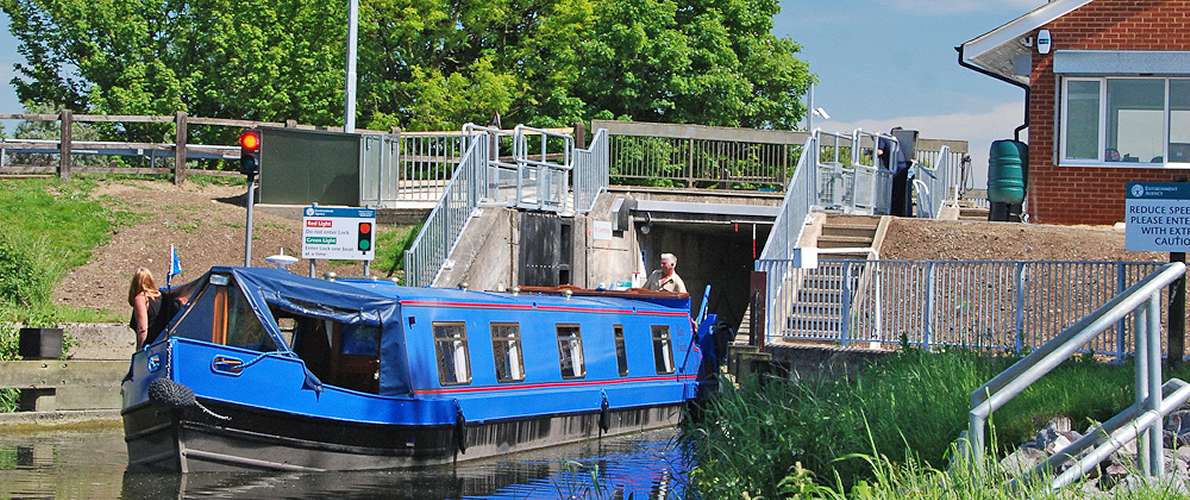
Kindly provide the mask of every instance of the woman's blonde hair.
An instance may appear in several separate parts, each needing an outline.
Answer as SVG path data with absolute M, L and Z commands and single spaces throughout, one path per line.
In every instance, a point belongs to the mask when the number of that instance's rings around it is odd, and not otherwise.
M 152 275 L 148 269 L 141 267 L 134 274 L 130 282 L 128 300 L 129 304 L 132 305 L 136 296 L 143 292 L 150 297 L 155 297 L 160 295 Z

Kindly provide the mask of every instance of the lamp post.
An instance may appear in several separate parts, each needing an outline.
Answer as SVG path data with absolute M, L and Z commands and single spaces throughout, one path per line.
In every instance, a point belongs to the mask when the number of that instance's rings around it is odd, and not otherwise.
M 358 20 L 358 0 L 349 0 L 347 53 L 346 58 L 345 118 L 344 132 L 350 133 L 355 131 L 355 121 L 356 67 Z

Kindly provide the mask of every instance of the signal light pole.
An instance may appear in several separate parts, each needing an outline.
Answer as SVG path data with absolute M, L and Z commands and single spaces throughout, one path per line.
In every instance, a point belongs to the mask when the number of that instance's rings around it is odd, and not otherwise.
M 241 148 L 240 165 L 240 172 L 247 176 L 247 183 L 248 189 L 247 193 L 244 267 L 250 267 L 251 261 L 253 222 L 254 188 L 254 180 L 260 169 L 259 158 L 261 143 L 261 138 L 259 130 L 248 130 L 239 135 L 239 143 Z

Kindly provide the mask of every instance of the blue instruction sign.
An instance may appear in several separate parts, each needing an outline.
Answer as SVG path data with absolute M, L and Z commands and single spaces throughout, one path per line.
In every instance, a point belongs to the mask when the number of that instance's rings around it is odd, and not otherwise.
M 1125 248 L 1130 251 L 1190 252 L 1190 183 L 1162 183 L 1128 182 L 1126 186 L 1125 221 Z

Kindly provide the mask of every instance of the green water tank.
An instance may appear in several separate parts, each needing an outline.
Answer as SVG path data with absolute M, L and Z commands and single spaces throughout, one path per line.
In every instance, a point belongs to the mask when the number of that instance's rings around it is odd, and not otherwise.
M 996 140 L 991 145 L 989 155 L 989 163 L 987 187 L 987 197 L 990 202 L 996 203 L 1019 204 L 1024 201 L 1027 185 L 1028 157 L 1028 148 L 1025 143 L 1014 140 Z

